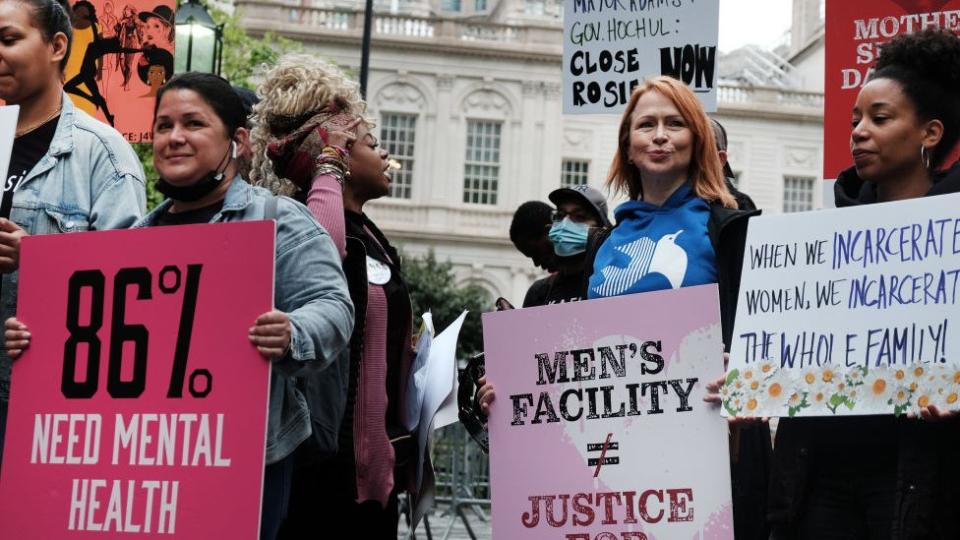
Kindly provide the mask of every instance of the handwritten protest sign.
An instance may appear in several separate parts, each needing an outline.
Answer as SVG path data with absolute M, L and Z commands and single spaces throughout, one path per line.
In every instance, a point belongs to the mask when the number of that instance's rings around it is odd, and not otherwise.
M 723 370 L 717 287 L 708 286 L 484 314 L 483 319 L 487 377 L 497 391 L 489 419 L 492 508 L 492 526 L 495 537 L 509 539 L 643 540 L 655 538 L 733 538 L 727 426 L 714 407 L 702 402 L 706 382 L 718 378 Z
M 825 8 L 825 58 L 824 163 L 823 178 L 833 179 L 844 169 L 851 165 L 849 146 L 851 112 L 860 89 L 867 80 L 876 62 L 881 44 L 900 34 L 916 32 L 931 27 L 948 29 L 953 32 L 960 32 L 960 0 L 827 0 Z
M 71 0 L 73 35 L 71 48 L 64 72 L 64 89 L 77 107 L 114 127 L 133 143 L 150 142 L 155 97 L 160 87 L 172 77 L 174 69 L 175 0 L 128 0 L 122 3 L 109 0 Z
M 960 194 L 812 213 L 757 218 L 750 223 L 727 383 L 723 389 L 725 413 L 732 415 L 815 416 L 901 413 L 930 405 L 951 409 L 960 409 L 960 310 Z
M 669 75 L 684 81 L 700 98 L 706 110 L 711 112 L 716 110 L 716 70 L 719 10 L 719 1 L 668 0 L 650 1 L 566 0 L 564 6 L 563 101 L 566 114 L 619 113 L 623 111 L 633 89 L 651 76 Z
M 0 538 L 33 539 L 150 538 L 202 539 L 258 537 L 270 367 L 246 336 L 256 317 L 272 306 L 274 224 L 270 221 L 27 237 L 23 242 L 17 317 L 32 331 L 32 345 L 14 364 L 0 491 Z

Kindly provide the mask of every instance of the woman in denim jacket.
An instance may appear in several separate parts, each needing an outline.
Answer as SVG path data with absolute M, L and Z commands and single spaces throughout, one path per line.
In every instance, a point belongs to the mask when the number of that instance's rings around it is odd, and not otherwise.
M 20 106 L 15 139 L 0 212 L 0 271 L 3 275 L 0 296 L 0 316 L 5 318 L 14 314 L 16 307 L 20 240 L 28 235 L 127 228 L 143 215 L 145 204 L 144 170 L 131 147 L 117 131 L 75 108 L 62 89 L 62 76 L 72 34 L 69 16 L 65 8 L 53 0 L 13 0 L 0 3 L 0 97 L 6 104 Z M 0 453 L 2 449 L 10 382 L 10 359 L 0 347 Z
M 285 513 L 289 494 L 294 450 L 311 435 L 310 412 L 293 378 L 308 369 L 323 369 L 338 361 L 346 361 L 344 354 L 353 328 L 353 308 L 336 248 L 325 230 L 315 221 L 305 207 L 287 198 L 278 198 L 276 208 L 275 308 L 252 321 L 249 338 L 265 359 L 272 362 L 261 534 L 262 539 L 273 539 Z M 252 187 L 237 175 L 236 152 L 248 140 L 242 104 L 226 80 L 211 74 L 187 73 L 172 78 L 158 93 L 153 132 L 155 166 L 161 177 L 157 188 L 169 198 L 134 226 L 139 227 L 258 220 L 264 219 L 266 202 L 274 197 L 265 189 Z M 14 318 L 6 322 L 7 351 L 15 358 L 30 341 L 26 328 Z

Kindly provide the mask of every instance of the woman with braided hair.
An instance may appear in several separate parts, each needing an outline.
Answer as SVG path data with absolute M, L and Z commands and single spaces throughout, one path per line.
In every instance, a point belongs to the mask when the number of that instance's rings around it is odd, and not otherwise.
M 396 539 L 399 520 L 397 494 L 408 489 L 415 448 L 404 415 L 405 393 L 412 360 L 411 334 L 412 308 L 401 270 L 400 256 L 362 209 L 366 202 L 389 194 L 388 155 L 370 131 L 372 127 L 356 87 L 336 67 L 306 55 L 286 55 L 267 73 L 258 93 L 263 99 L 254 107 L 253 168 L 251 175 L 256 183 L 300 199 L 330 233 L 340 253 L 355 307 L 355 326 L 350 345 L 350 372 L 346 411 L 340 428 L 338 453 L 330 458 L 305 445 L 299 453 L 288 519 L 281 531 L 281 538 L 315 538 L 318 530 L 348 527 L 355 537 L 369 539 Z
M 960 419 L 948 412 L 929 407 L 920 410 L 920 417 L 869 416 L 830 418 L 781 418 L 775 444 L 769 509 L 774 539 L 960 539 L 960 460 L 956 459 L 960 435 Z M 841 207 L 933 196 L 960 191 L 960 164 L 950 162 L 960 134 L 960 38 L 948 33 L 930 29 L 917 34 L 900 36 L 883 45 L 875 72 L 861 90 L 852 113 L 851 149 L 854 166 L 840 173 L 835 188 L 836 204 Z

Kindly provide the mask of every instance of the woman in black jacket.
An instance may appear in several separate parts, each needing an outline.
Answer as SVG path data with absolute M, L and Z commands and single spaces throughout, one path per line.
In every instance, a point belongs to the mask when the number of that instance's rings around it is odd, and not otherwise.
M 958 418 L 933 406 L 921 410 L 921 418 L 896 418 L 892 416 L 781 419 L 777 433 L 770 496 L 770 513 L 774 539 L 960 539 L 960 462 L 957 458 L 960 429 Z M 960 168 L 956 165 L 941 172 L 960 136 L 960 39 L 951 34 L 932 30 L 917 34 L 900 36 L 883 45 L 874 74 L 860 92 L 853 113 L 851 148 L 855 166 L 840 173 L 835 188 L 837 207 L 895 201 L 960 191 Z
M 747 221 L 756 211 L 741 210 L 725 181 L 712 125 L 695 95 L 683 83 L 665 76 L 646 81 L 635 90 L 619 124 L 618 147 L 607 182 L 611 187 L 628 192 L 630 199 L 615 210 L 617 225 L 610 232 L 590 243 L 589 256 L 595 269 L 587 287 L 589 299 L 718 282 L 724 345 L 730 348 L 744 248 Z M 738 539 L 767 539 L 764 513 L 770 454 L 770 436 L 767 424 L 758 422 L 731 426 L 731 459 L 735 534 Z

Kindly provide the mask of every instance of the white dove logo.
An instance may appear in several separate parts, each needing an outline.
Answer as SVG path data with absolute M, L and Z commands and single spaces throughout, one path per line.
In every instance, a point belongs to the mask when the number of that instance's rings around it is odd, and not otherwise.
M 673 289 L 680 288 L 687 271 L 688 259 L 686 252 L 674 242 L 683 231 L 682 229 L 674 233 L 665 235 L 655 243 L 647 236 L 625 245 L 615 248 L 630 258 L 630 264 L 624 268 L 609 265 L 603 268 L 601 272 L 604 278 L 603 283 L 594 288 L 594 293 L 604 297 L 621 295 L 650 273 L 659 273 L 667 278 Z

